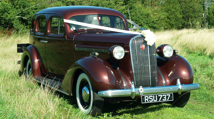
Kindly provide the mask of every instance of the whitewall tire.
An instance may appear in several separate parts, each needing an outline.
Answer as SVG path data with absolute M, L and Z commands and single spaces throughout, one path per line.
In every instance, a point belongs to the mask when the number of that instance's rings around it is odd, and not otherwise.
M 91 83 L 88 77 L 85 73 L 81 73 L 78 78 L 77 80 L 76 87 L 76 98 L 77 104 L 79 108 L 83 113 L 88 114 L 92 114 L 90 115 L 94 116 L 98 115 L 102 113 L 103 103 L 104 102 L 103 98 L 99 97 L 95 91 L 95 90 L 91 84 Z
M 25 73 L 26 79 L 30 79 L 32 75 L 32 68 L 31 61 L 32 60 L 28 59 L 25 70 Z

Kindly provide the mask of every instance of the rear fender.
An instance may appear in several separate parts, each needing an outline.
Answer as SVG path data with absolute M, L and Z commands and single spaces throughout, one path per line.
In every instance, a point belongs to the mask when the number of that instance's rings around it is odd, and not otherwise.
M 30 59 L 31 60 L 32 68 L 33 75 L 34 77 L 39 76 L 41 76 L 41 70 L 44 74 L 45 73 L 47 72 L 45 68 L 41 58 L 38 51 L 35 46 L 31 45 L 27 47 L 23 53 L 21 59 L 21 72 L 24 72 L 24 69 L 26 65 L 28 59 Z
M 186 59 L 179 55 L 174 55 L 168 59 L 165 63 L 163 63 L 157 67 L 158 72 L 158 76 L 159 86 L 160 86 L 164 85 L 164 81 L 166 86 L 169 85 L 176 85 L 176 82 L 179 77 L 181 84 L 192 84 L 193 82 L 193 73 L 192 69 L 190 65 Z
M 76 84 L 76 79 L 77 81 L 78 76 L 81 72 L 85 72 L 89 78 L 93 86 L 97 91 L 113 89 L 124 88 L 122 84 L 121 85 L 122 80 L 118 73 L 116 69 L 113 69 L 109 63 L 104 60 L 101 59 L 96 57 L 88 56 L 90 57 L 86 57 L 79 60 L 71 67 L 70 68 L 67 72 L 62 83 L 62 90 L 72 95 L 72 90 L 76 90 L 74 88 Z

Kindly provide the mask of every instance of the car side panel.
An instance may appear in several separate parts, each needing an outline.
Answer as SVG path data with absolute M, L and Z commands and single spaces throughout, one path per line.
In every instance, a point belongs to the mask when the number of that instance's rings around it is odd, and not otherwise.
M 28 61 L 26 61 L 28 58 L 32 60 L 31 61 L 33 69 L 33 75 L 34 77 L 39 76 L 43 76 L 41 75 L 47 73 L 47 72 L 45 68 L 42 60 L 38 51 L 35 46 L 31 45 L 27 47 L 22 55 L 21 62 L 22 60 L 21 65 L 21 70 L 23 73 L 24 69 L 24 68 L 26 64 L 24 64 Z
M 157 67 L 158 69 L 162 74 L 165 80 L 165 84 L 166 86 L 171 85 L 176 85 L 176 82 L 179 77 L 181 84 L 192 84 L 193 82 L 193 72 L 191 67 L 187 60 L 182 57 L 183 56 L 173 54 L 173 56 L 169 58 L 167 62 L 164 62 L 166 63 L 162 65 Z M 159 72 L 159 82 L 162 82 L 162 79 Z M 160 87 L 162 83 L 159 83 L 159 85 Z
M 123 81 L 120 74 L 119 74 L 117 69 L 113 69 L 109 64 L 109 63 L 104 60 L 101 59 L 96 57 L 88 56 L 90 57 L 86 57 L 79 60 L 71 67 L 70 68 L 67 72 L 62 83 L 62 90 L 72 95 L 72 88 L 75 87 L 76 84 L 75 83 L 78 76 L 75 75 L 79 73 L 81 73 L 77 71 L 80 71 L 85 72 L 88 76 L 93 86 L 97 91 L 113 89 L 124 89 Z M 128 80 L 127 78 L 126 80 Z M 130 87 L 130 84 L 129 85 Z

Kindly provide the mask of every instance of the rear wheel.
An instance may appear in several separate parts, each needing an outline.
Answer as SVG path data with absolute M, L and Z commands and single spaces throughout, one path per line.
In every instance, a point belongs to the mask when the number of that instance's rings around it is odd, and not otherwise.
M 32 60 L 28 59 L 25 69 L 25 75 L 26 79 L 30 79 L 32 76 L 32 68 L 31 61 Z
M 92 116 L 96 116 L 102 113 L 104 100 L 102 97 L 98 96 L 98 95 L 95 90 L 91 84 L 91 83 L 88 77 L 85 73 L 81 73 L 78 78 L 77 80 L 76 87 L 76 96 L 77 104 L 80 110 L 86 114 L 91 114 Z
M 185 92 L 180 95 L 176 93 L 174 93 L 174 101 L 170 104 L 172 104 L 172 106 L 180 107 L 184 107 L 187 103 L 190 97 L 190 92 Z

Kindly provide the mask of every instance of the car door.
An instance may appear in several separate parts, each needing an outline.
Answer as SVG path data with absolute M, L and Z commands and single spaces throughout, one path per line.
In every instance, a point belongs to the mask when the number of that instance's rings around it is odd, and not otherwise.
M 57 15 L 51 14 L 49 14 L 47 36 L 46 42 L 47 40 L 46 47 L 46 55 L 47 69 L 49 73 L 51 76 L 56 77 L 60 79 L 64 76 L 66 72 L 69 68 L 74 62 L 74 55 L 73 40 L 67 40 L 65 37 L 65 31 L 63 19 L 62 17 Z
M 44 14 L 38 14 L 40 15 L 36 15 L 35 30 L 35 34 L 31 34 L 31 38 L 33 38 L 33 43 L 35 47 L 36 47 L 39 52 L 40 55 L 42 59 L 43 64 L 44 62 L 45 67 L 47 67 L 46 58 L 45 46 L 46 42 L 46 20 L 47 16 Z

